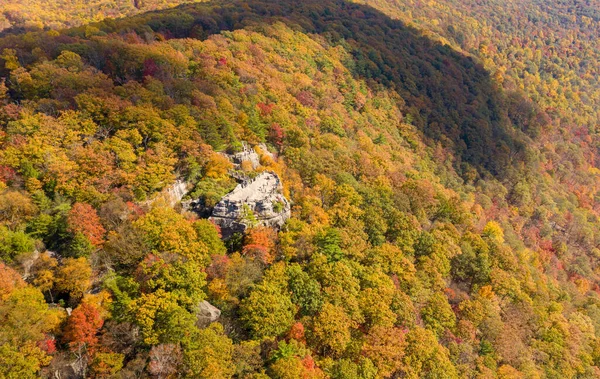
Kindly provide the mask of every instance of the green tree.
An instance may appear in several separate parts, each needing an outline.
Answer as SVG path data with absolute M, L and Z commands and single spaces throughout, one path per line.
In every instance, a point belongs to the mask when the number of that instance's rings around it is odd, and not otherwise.
M 222 325 L 218 323 L 213 323 L 207 328 L 200 330 L 194 330 L 185 344 L 184 349 L 184 361 L 187 367 L 187 377 L 193 378 L 220 379 L 231 378 L 235 372 L 235 368 L 232 357 L 234 349 L 232 341 L 225 335 Z
M 334 228 L 329 228 L 323 233 L 319 234 L 316 238 L 315 244 L 319 247 L 319 252 L 323 254 L 328 257 L 329 261 L 337 261 L 343 258 L 343 252 L 340 246 L 341 242 L 340 234 L 338 230 Z
M 226 251 L 225 246 L 223 242 L 220 237 L 220 232 L 217 226 L 210 221 L 205 219 L 201 219 L 196 221 L 193 225 L 199 238 L 208 248 L 210 255 L 223 255 Z
M 406 336 L 407 343 L 403 369 L 405 377 L 413 379 L 421 378 L 430 379 L 446 378 L 450 379 L 459 378 L 456 369 L 450 360 L 447 349 L 439 345 L 433 333 L 423 328 L 417 327 L 409 332 Z
M 287 272 L 289 279 L 289 288 L 292 294 L 291 298 L 293 303 L 300 307 L 300 313 L 304 315 L 311 315 L 319 311 L 323 303 L 320 284 L 314 279 L 310 277 L 307 273 L 303 271 L 300 265 L 296 264 L 292 264 L 287 268 Z
M 205 273 L 201 271 L 201 266 L 192 261 L 185 261 L 169 259 L 165 259 L 152 255 L 150 255 L 139 264 L 136 274 L 140 286 L 140 290 L 144 293 L 149 293 L 161 290 L 168 292 L 177 300 L 178 304 L 192 312 L 193 312 L 199 303 L 203 300 L 205 296 L 202 290 L 206 284 Z
M 491 267 L 491 263 L 489 253 L 489 246 L 481 237 L 472 233 L 467 233 L 463 239 L 461 246 L 462 253 L 453 258 L 452 265 L 452 273 L 455 278 L 466 282 L 472 285 L 476 284 L 480 285 L 484 285 L 488 283 L 490 279 Z
M 158 288 L 154 293 L 143 294 L 138 298 L 133 300 L 127 305 L 127 309 L 129 317 L 135 324 L 139 326 L 142 340 L 146 345 L 156 345 L 160 343 L 177 343 L 187 339 L 196 328 L 196 317 L 178 304 L 176 295 Z
M 35 242 L 29 235 L 21 231 L 12 231 L 3 226 L 0 226 L 0 257 L 4 262 L 11 263 L 20 258 L 26 257 L 29 254 L 33 253 Z
M 185 258 L 196 262 L 203 265 L 208 264 L 209 252 L 208 247 L 198 236 L 197 231 L 194 227 L 194 223 L 186 219 L 170 207 L 159 207 L 154 208 L 144 216 L 134 222 L 134 226 L 143 232 L 147 243 L 150 248 L 157 253 L 168 253 L 177 254 Z
M 274 283 L 264 281 L 253 289 L 249 296 L 242 301 L 240 307 L 240 316 L 253 337 L 260 339 L 270 337 L 276 337 L 288 331 L 293 323 L 296 310 L 289 295 L 281 290 L 281 288 Z
M 441 337 L 446 329 L 453 330 L 456 322 L 456 317 L 446 297 L 442 293 L 436 292 L 430 298 L 421 311 L 421 316 L 426 326 L 434 332 L 436 336 Z
M 330 355 L 334 357 L 341 357 L 351 341 L 351 332 L 353 328 L 353 324 L 351 320 L 345 312 L 343 308 L 326 302 L 319 313 L 314 318 L 312 327 L 309 334 L 309 341 L 322 355 Z

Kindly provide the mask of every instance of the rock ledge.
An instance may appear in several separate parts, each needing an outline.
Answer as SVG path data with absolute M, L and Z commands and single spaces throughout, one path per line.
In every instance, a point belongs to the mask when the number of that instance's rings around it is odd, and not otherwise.
M 276 173 L 268 171 L 261 173 L 254 178 L 243 181 L 231 192 L 224 197 L 220 201 L 214 208 L 210 219 L 220 226 L 224 237 L 229 236 L 237 232 L 243 233 L 249 226 L 258 225 L 280 228 L 291 215 L 291 209 L 289 201 L 283 196 L 281 181 Z

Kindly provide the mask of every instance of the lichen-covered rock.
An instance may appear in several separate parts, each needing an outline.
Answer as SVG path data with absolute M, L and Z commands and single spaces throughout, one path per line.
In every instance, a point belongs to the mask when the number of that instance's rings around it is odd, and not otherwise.
M 214 207 L 211 218 L 220 227 L 225 238 L 236 232 L 244 232 L 246 228 L 252 225 L 259 225 L 280 228 L 291 215 L 291 209 L 289 201 L 283 196 L 281 182 L 278 176 L 272 172 L 263 172 L 254 178 L 243 182 L 227 195 Z

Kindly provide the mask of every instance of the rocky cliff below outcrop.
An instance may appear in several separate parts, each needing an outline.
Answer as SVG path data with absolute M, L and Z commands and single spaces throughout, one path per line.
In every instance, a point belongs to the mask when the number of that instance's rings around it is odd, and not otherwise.
M 237 232 L 244 232 L 249 226 L 258 225 L 280 228 L 291 215 L 291 209 L 289 201 L 283 196 L 280 178 L 274 172 L 263 172 L 254 178 L 243 181 L 234 190 L 224 197 L 214 208 L 210 219 L 220 226 L 224 237 L 229 236 Z
M 166 187 L 152 198 L 141 203 L 141 205 L 149 206 L 154 203 L 158 201 L 162 201 L 168 205 L 172 207 L 181 202 L 184 197 L 189 191 L 191 184 L 181 179 L 177 179 L 174 183 Z

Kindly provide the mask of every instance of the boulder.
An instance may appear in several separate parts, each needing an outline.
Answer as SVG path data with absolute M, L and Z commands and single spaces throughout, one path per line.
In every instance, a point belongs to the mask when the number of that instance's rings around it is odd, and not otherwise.
M 204 325 L 208 324 L 217 320 L 221 316 L 221 311 L 207 301 L 202 301 L 198 306 L 197 319 L 199 324 Z

